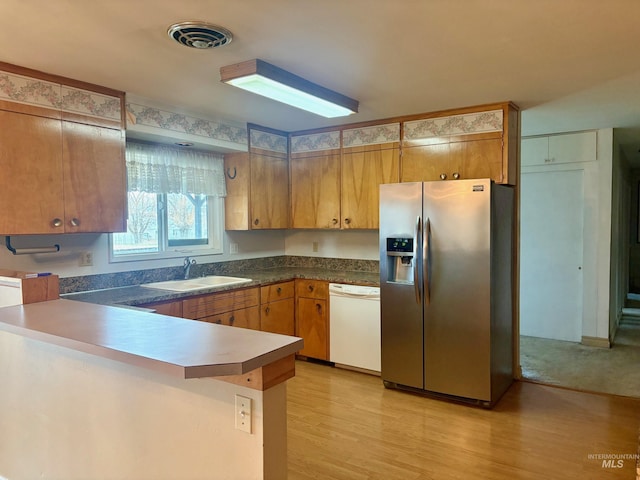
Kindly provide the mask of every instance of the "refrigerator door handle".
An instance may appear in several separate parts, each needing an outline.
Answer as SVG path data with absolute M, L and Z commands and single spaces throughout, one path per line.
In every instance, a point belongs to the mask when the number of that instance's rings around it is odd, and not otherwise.
M 423 275 L 425 286 L 424 291 L 424 295 L 426 304 L 430 304 L 430 291 L 431 281 L 430 277 L 431 271 L 431 250 L 430 246 L 431 238 L 431 231 L 430 220 L 428 217 L 425 223 L 423 249 L 423 266 L 424 270 Z
M 421 303 L 421 299 L 419 277 L 418 247 L 421 243 L 422 221 L 420 216 L 418 216 L 416 221 L 415 242 L 416 248 L 414 262 L 414 286 L 416 301 L 417 305 Z

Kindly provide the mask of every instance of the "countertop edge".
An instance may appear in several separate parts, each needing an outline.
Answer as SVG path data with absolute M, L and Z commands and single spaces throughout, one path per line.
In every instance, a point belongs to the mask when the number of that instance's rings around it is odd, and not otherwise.
M 109 306 L 60 299 L 30 304 L 0 308 L 3 314 L 0 319 L 0 330 L 50 344 L 143 368 L 183 379 L 209 377 L 213 378 L 231 375 L 240 375 L 269 364 L 297 352 L 302 346 L 303 340 L 299 338 L 222 326 L 150 313 Z M 248 358 L 236 361 L 207 362 L 203 364 L 179 364 L 138 353 L 129 352 L 120 347 L 89 340 L 96 330 L 106 329 L 110 317 L 119 321 L 112 322 L 109 340 L 124 332 L 125 337 L 129 332 L 119 324 L 120 316 L 125 317 L 125 322 L 146 321 L 151 315 L 153 322 L 162 327 L 163 316 L 167 323 L 175 324 L 180 327 L 176 322 L 189 322 L 182 326 L 194 328 L 196 324 L 202 324 L 197 327 L 212 338 L 230 336 L 233 341 L 244 336 L 250 338 L 256 334 L 271 335 L 270 343 L 277 336 L 276 346 L 264 347 Z M 73 331 L 78 338 L 54 333 L 56 325 L 47 323 L 52 318 L 46 318 L 43 312 L 47 307 L 70 312 L 80 311 L 82 317 L 89 315 L 92 320 L 82 320 L 82 322 L 95 321 L 95 326 L 84 323 Z M 215 358 L 220 355 L 213 351 L 211 357 Z M 71 320 L 72 326 L 78 322 Z M 149 322 L 145 322 L 145 327 L 149 327 Z

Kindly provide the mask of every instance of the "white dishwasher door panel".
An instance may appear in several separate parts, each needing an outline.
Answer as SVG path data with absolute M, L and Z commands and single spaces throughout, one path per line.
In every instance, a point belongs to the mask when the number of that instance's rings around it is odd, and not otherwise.
M 361 287 L 331 284 L 330 289 L 330 361 L 342 365 L 356 367 L 380 373 L 381 368 L 380 310 L 379 295 L 379 287 Z

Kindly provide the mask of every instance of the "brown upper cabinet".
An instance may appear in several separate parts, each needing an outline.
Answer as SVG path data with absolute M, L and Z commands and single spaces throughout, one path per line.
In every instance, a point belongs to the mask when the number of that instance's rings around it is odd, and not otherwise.
M 377 229 L 379 225 L 379 185 L 387 183 L 395 183 L 399 181 L 399 143 L 390 143 L 344 148 L 342 155 L 341 195 L 342 229 Z
M 369 229 L 378 228 L 379 184 L 399 182 L 399 123 L 395 123 L 297 136 L 292 136 L 290 160 L 291 175 L 291 210 L 292 228 Z
M 126 176 L 124 152 L 125 145 L 122 113 L 124 102 L 124 93 L 40 73 L 14 66 L 0 63 L 0 76 L 13 87 L 0 93 L 0 164 L 3 174 L 0 178 L 0 203 L 7 206 L 0 218 L 0 235 L 96 232 L 114 232 L 126 230 Z
M 453 111 L 443 112 L 403 123 L 403 132 L 400 182 L 468 179 L 473 178 L 490 178 L 497 183 L 506 184 L 515 184 L 518 152 L 519 120 L 519 109 L 510 103 Z
M 519 109 L 511 102 L 502 103 L 410 116 L 373 123 L 347 125 L 328 129 L 288 134 L 288 143 L 283 141 L 283 131 L 271 138 L 269 133 L 258 134 L 250 128 L 250 155 L 228 154 L 225 161 L 227 171 L 226 228 L 230 230 L 270 228 L 319 229 L 378 229 L 379 185 L 384 183 L 489 178 L 500 184 L 516 185 L 519 150 Z M 288 152 L 288 177 L 284 170 L 286 162 L 284 152 Z
M 249 126 L 250 146 L 248 153 L 234 153 L 225 155 L 225 165 L 227 196 L 225 200 L 225 229 L 232 230 L 284 229 L 289 227 L 289 165 L 287 151 L 287 137 L 277 133 L 255 129 Z
M 333 228 L 337 229 L 341 228 L 340 199 L 340 149 L 331 149 L 317 152 L 292 153 L 290 160 L 291 192 L 291 212 L 292 228 Z

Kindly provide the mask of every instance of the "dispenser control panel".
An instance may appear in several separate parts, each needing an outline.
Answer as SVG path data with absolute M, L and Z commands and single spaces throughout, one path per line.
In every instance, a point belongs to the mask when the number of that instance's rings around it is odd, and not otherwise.
M 387 248 L 387 252 L 389 253 L 393 252 L 397 254 L 406 253 L 404 254 L 409 254 L 413 253 L 413 238 L 386 238 Z

